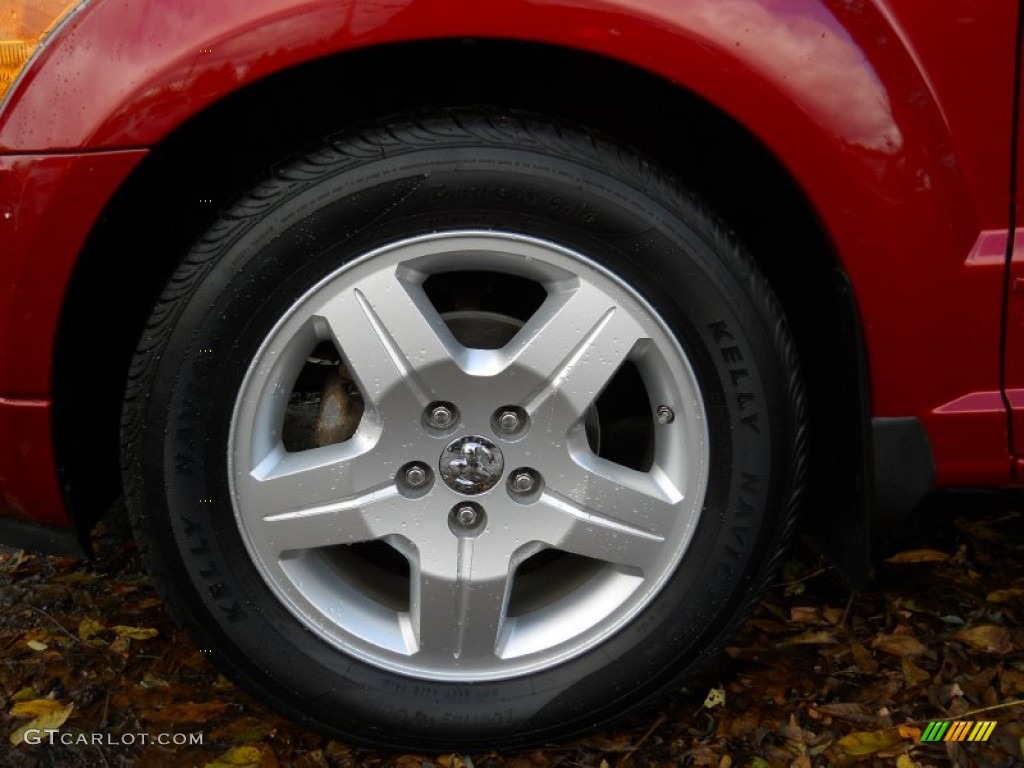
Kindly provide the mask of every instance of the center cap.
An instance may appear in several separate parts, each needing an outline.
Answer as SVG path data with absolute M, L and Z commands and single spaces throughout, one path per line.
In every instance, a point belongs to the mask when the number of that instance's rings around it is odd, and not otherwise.
M 485 492 L 495 486 L 501 478 L 504 464 L 502 453 L 498 447 L 486 438 L 474 435 L 461 437 L 449 443 L 440 457 L 439 470 L 444 481 L 452 490 L 465 495 L 475 495 Z

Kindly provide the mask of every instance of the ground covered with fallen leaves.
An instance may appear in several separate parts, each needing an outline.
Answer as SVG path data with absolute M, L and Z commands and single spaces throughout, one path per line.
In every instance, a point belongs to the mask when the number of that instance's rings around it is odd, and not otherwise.
M 132 543 L 110 533 L 98 539 L 99 556 L 92 563 L 13 552 L 0 553 L 0 767 L 151 766 L 346 768 L 656 768 L 663 766 L 768 767 L 854 766 L 1024 766 L 1024 519 L 1020 503 L 982 515 L 968 505 L 955 517 L 932 526 L 910 546 L 879 565 L 871 588 L 853 591 L 806 545 L 796 546 L 781 575 L 701 690 L 682 692 L 670 710 L 581 741 L 514 753 L 407 755 L 368 752 L 299 728 L 264 708 L 227 681 L 172 623 L 140 566 Z M 989 741 L 921 743 L 920 736 L 931 720 L 995 721 Z M 202 734 L 202 745 L 152 744 L 159 735 Z M 27 744 L 37 731 L 49 728 L 60 734 L 56 743 Z M 109 743 L 88 744 L 96 732 Z

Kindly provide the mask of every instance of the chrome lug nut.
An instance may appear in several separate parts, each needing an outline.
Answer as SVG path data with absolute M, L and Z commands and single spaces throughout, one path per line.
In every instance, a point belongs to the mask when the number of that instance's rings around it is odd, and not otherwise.
M 405 464 L 398 471 L 396 477 L 396 484 L 398 492 L 407 498 L 420 498 L 430 491 L 433 479 L 433 473 L 429 467 L 423 463 L 418 461 Z
M 514 491 L 521 493 L 527 493 L 533 490 L 536 480 L 529 472 L 523 471 L 513 475 L 511 484 Z
M 491 416 L 491 426 L 495 433 L 506 440 L 514 441 L 525 433 L 529 425 L 529 417 L 526 411 L 518 406 L 506 405 L 497 409 Z
M 467 527 L 471 527 L 477 523 L 479 516 L 475 508 L 471 506 L 467 505 L 458 508 L 456 512 L 456 521 L 462 526 Z
M 660 405 L 656 410 L 657 420 L 659 424 L 664 425 L 673 422 L 675 417 L 673 410 L 669 407 L 665 405 Z
M 468 502 L 458 504 L 451 509 L 449 515 L 449 527 L 452 533 L 459 537 L 476 537 L 486 529 L 486 517 L 483 507 L 475 503 Z
M 508 410 L 501 413 L 498 419 L 498 423 L 501 430 L 506 433 L 511 433 L 516 431 L 519 427 L 521 423 L 519 415 L 514 411 Z
M 428 414 L 427 419 L 431 427 L 438 429 L 446 429 L 452 426 L 456 419 L 456 410 L 451 404 L 445 403 L 436 403 L 428 407 Z
M 406 468 L 405 475 L 405 482 L 411 487 L 416 488 L 421 486 L 427 481 L 427 472 L 423 467 L 416 465 Z

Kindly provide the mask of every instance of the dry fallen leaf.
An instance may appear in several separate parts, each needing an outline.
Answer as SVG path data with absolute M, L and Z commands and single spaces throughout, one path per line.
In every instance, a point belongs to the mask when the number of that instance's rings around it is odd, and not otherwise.
M 32 717 L 31 721 L 11 733 L 9 740 L 12 745 L 16 746 L 22 743 L 27 732 L 32 729 L 45 730 L 59 728 L 68 718 L 73 708 L 73 702 L 66 705 L 51 699 L 36 699 L 17 703 L 10 709 L 10 715 L 14 717 Z
M 900 743 L 902 739 L 896 730 L 888 730 L 865 732 L 855 732 L 843 737 L 838 741 L 838 745 L 846 755 L 859 756 L 872 754 L 887 749 Z
M 904 634 L 880 634 L 872 641 L 872 647 L 891 655 L 900 656 L 912 656 L 925 654 L 928 650 L 921 642 L 912 636 Z
M 903 657 L 901 660 L 901 666 L 904 678 L 908 685 L 915 685 L 929 679 L 930 675 L 928 672 L 918 666 L 908 657 Z
M 822 620 L 821 613 L 818 607 L 812 606 L 795 606 L 790 609 L 790 621 L 798 623 L 816 623 Z
M 34 651 L 40 652 L 48 649 L 48 645 L 37 640 L 31 639 L 26 642 L 26 644 L 29 648 Z
M 996 590 L 989 593 L 986 598 L 987 602 L 1002 603 L 1011 602 L 1016 599 L 1020 598 L 1024 598 L 1024 589 L 1015 588 Z
M 860 643 L 854 641 L 851 645 L 851 651 L 854 663 L 862 673 L 869 675 L 873 675 L 877 673 L 879 666 L 873 655 Z
M 203 723 L 225 712 L 231 707 L 228 703 L 217 701 L 209 702 L 188 702 L 170 705 L 143 712 L 143 719 L 154 722 Z
M 718 706 L 724 705 L 726 700 L 725 688 L 712 688 L 705 698 L 703 706 L 708 709 L 712 709 Z
M 1001 668 L 999 672 L 1000 687 L 1000 691 L 1003 696 L 1018 695 L 1024 693 L 1024 673 L 1011 669 Z
M 949 555 L 940 551 L 932 549 L 915 549 L 896 554 L 886 559 L 886 562 L 898 564 L 907 563 L 938 562 L 944 562 L 949 560 Z
M 845 617 L 846 613 L 845 609 L 833 607 L 825 607 L 822 611 L 823 618 L 833 625 L 840 625 Z
M 249 742 L 261 741 L 273 732 L 273 726 L 256 717 L 247 716 L 228 723 L 215 729 L 209 736 L 216 741 L 237 744 Z
M 783 646 L 794 645 L 833 644 L 837 642 L 832 632 L 825 630 L 810 630 L 782 640 L 779 644 Z
M 815 706 L 811 713 L 816 712 L 819 717 L 826 717 L 839 720 L 863 727 L 884 728 L 890 726 L 890 721 L 878 715 L 871 712 L 862 704 L 854 702 L 839 702 Z
M 118 625 L 112 628 L 119 637 L 126 637 L 135 640 L 143 640 L 155 637 L 159 634 L 157 629 L 151 628 L 146 628 L 130 626 Z
M 78 635 L 81 640 L 86 641 L 93 637 L 100 632 L 104 630 L 104 625 L 97 620 L 86 617 L 80 622 L 78 628 Z
M 913 726 L 905 725 L 899 725 L 897 731 L 902 738 L 916 742 L 919 741 L 922 733 L 921 729 Z
M 205 768 L 269 768 L 277 765 L 277 761 L 269 751 L 257 746 L 250 745 L 235 747 L 222 754 L 213 761 L 206 763 Z M 268 763 L 268 758 L 273 761 Z
M 1009 630 L 997 625 L 985 624 L 966 629 L 961 629 L 953 635 L 953 639 L 966 644 L 978 650 L 995 653 L 1008 653 L 1013 649 Z

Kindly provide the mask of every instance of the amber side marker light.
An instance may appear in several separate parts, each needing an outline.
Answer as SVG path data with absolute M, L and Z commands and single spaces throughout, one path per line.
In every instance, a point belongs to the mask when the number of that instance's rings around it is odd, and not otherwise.
M 0 99 L 2 99 L 30 58 L 46 37 L 69 12 L 81 4 L 81 0 L 0 0 Z

